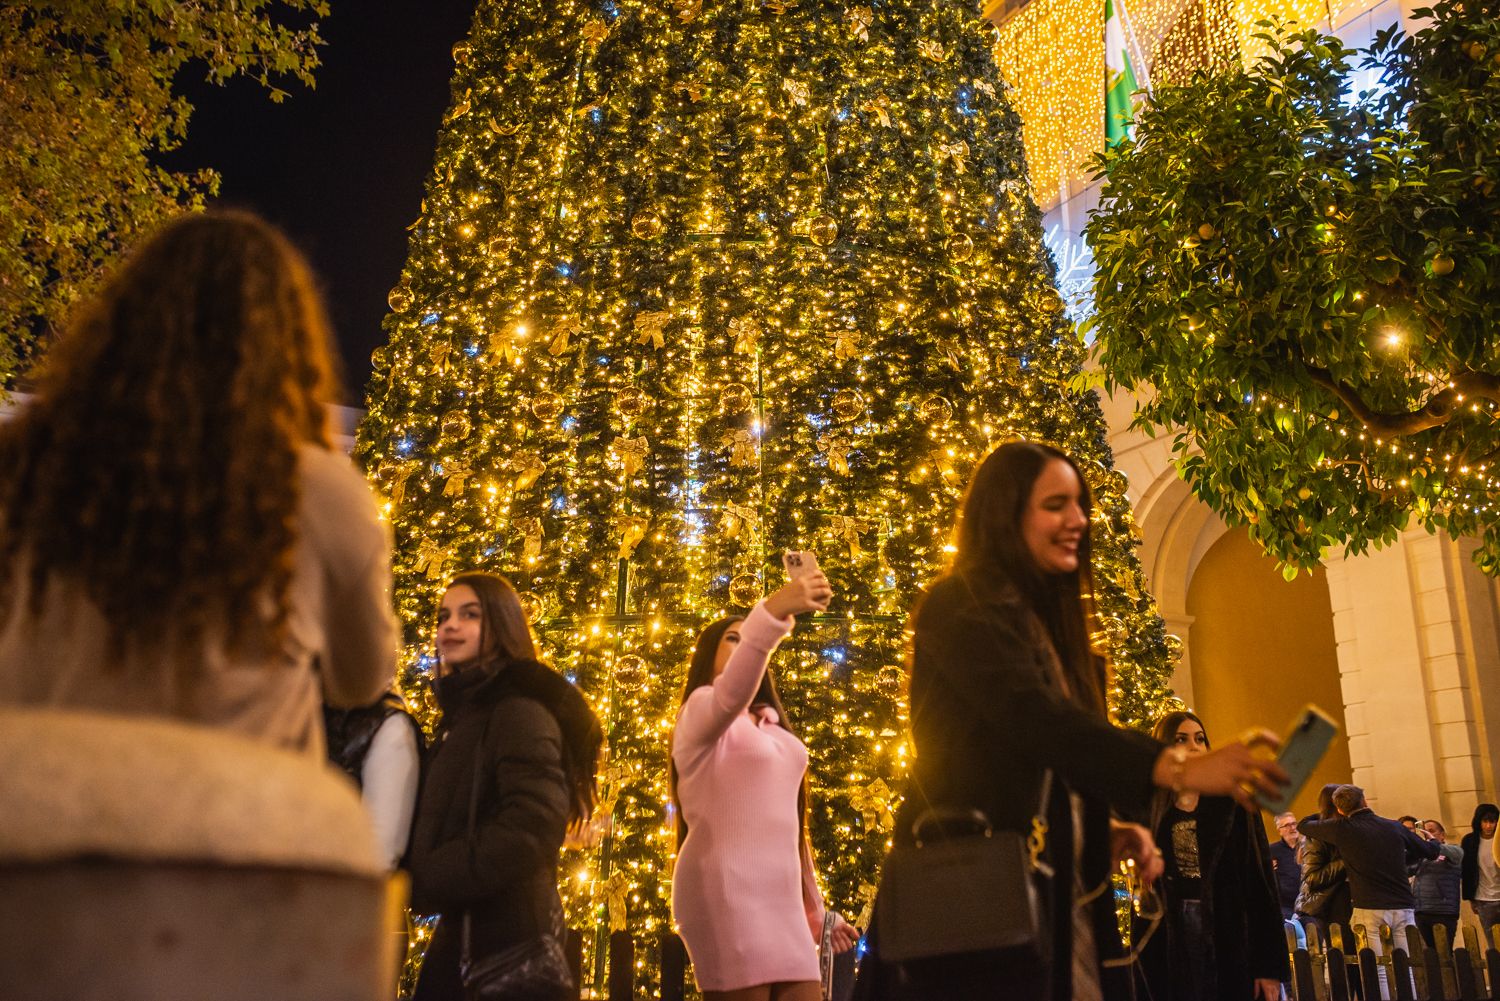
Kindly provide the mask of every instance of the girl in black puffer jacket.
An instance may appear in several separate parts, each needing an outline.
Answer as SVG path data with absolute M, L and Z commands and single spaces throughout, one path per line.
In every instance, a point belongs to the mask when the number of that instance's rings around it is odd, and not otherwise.
M 603 732 L 585 699 L 569 682 L 536 660 L 534 643 L 516 593 L 502 576 L 471 572 L 454 578 L 443 596 L 437 630 L 440 670 L 432 688 L 444 713 L 426 763 L 410 852 L 413 911 L 442 916 L 423 963 L 415 995 L 417 1001 L 460 1001 L 464 996 L 460 967 L 466 917 L 473 963 L 543 941 L 559 945 L 565 928 L 557 884 L 557 859 L 568 829 L 580 827 L 592 814 L 596 793 L 595 773 Z M 576 996 L 576 985 L 558 984 L 557 997 Z

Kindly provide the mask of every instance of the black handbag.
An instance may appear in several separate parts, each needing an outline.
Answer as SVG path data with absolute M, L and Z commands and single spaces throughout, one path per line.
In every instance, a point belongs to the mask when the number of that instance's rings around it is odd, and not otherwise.
M 1028 836 L 1014 831 L 994 831 L 987 817 L 979 811 L 927 809 L 913 824 L 914 844 L 897 846 L 887 855 L 876 899 L 875 915 L 880 959 L 900 963 L 966 953 L 995 952 L 1017 961 L 1044 962 L 1047 956 L 1041 900 L 1033 877 L 1047 870 L 1040 860 L 1047 829 L 1045 814 L 1052 776 L 1050 770 L 1044 773 L 1040 805 Z M 965 825 L 978 832 L 933 840 L 926 836 L 933 825 Z
M 561 914 L 557 915 L 552 931 L 522 941 L 499 952 L 474 960 L 471 947 L 471 919 L 469 911 L 465 909 L 462 926 L 460 974 L 466 1001 L 577 1001 L 579 994 L 561 940 Z M 475 837 L 477 802 L 483 761 L 476 759 L 470 798 L 467 834 L 471 844 Z M 488 721 L 478 743 L 481 753 L 487 741 Z

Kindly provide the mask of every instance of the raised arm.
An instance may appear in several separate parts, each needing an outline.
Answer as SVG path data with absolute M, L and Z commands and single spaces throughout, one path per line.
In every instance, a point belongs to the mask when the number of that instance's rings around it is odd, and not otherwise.
M 737 627 L 739 639 L 722 673 L 712 684 L 701 687 L 691 694 L 680 712 L 673 742 L 674 756 L 690 756 L 715 743 L 739 715 L 747 711 L 758 689 L 772 653 L 794 625 L 794 619 L 774 617 L 762 600 Z

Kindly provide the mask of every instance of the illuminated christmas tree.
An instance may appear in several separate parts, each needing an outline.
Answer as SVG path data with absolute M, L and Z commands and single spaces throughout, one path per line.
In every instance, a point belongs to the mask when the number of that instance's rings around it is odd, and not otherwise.
M 859 916 L 872 892 L 909 753 L 902 690 L 906 613 L 940 566 L 967 473 L 992 445 L 1016 434 L 1054 443 L 1080 458 L 1096 488 L 1102 642 L 1114 652 L 1118 718 L 1139 725 L 1167 699 L 1170 647 L 1136 564 L 1123 478 L 1112 472 L 1097 401 L 1071 387 L 1085 353 L 1062 310 L 1026 175 L 1018 123 L 992 65 L 993 30 L 972 1 L 846 5 L 816 0 L 492 0 L 480 3 L 470 38 L 456 47 L 453 94 L 403 280 L 390 294 L 389 346 L 377 352 L 358 452 L 389 497 L 411 682 L 429 665 L 432 610 L 444 576 L 471 566 L 506 573 L 523 593 L 548 660 L 585 690 L 605 722 L 610 750 L 598 844 L 568 856 L 564 891 L 574 926 L 584 930 L 586 979 L 603 973 L 605 933 L 627 927 L 641 942 L 640 977 L 654 990 L 653 940 L 667 926 L 674 824 L 667 807 L 667 745 L 689 649 L 701 625 L 747 606 L 779 583 L 781 551 L 814 548 L 838 591 L 832 612 L 800 624 L 775 660 L 790 715 L 812 751 L 813 838 L 831 905 Z

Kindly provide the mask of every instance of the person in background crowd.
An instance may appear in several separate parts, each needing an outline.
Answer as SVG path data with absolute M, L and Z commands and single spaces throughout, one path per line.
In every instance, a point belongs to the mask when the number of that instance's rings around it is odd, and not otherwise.
M 1297 919 L 1325 946 L 1331 943 L 1330 927 L 1339 926 L 1346 953 L 1351 950 L 1352 940 L 1349 922 L 1352 916 L 1352 898 L 1346 869 L 1338 848 L 1331 843 L 1304 836 L 1300 859 L 1302 870 L 1302 884 L 1294 909 Z M 1340 816 L 1331 798 L 1340 785 L 1327 783 L 1319 792 L 1319 818 L 1327 820 Z
M 1156 888 L 1164 904 L 1165 920 L 1141 952 L 1141 970 L 1153 1001 L 1280 1001 L 1282 982 L 1291 979 L 1283 923 L 1268 856 L 1266 836 L 1259 812 L 1241 809 L 1228 797 L 1161 791 L 1154 797 L 1151 829 L 1164 858 L 1164 873 Z M 1167 745 L 1185 748 L 1191 756 L 1207 755 L 1212 747 L 1199 717 L 1185 710 L 1168 713 L 1157 721 L 1151 736 Z M 1136 940 L 1145 936 L 1144 922 L 1137 919 Z
M 1419 828 L 1419 821 L 1415 816 L 1409 815 L 1405 815 L 1398 818 L 1398 822 L 1409 831 L 1418 832 Z
M 536 946 L 560 954 L 566 929 L 557 884 L 558 856 L 567 832 L 587 824 L 597 798 L 596 770 L 604 735 L 584 696 L 562 676 L 537 661 L 535 645 L 520 600 L 505 577 L 471 571 L 454 577 L 443 594 L 436 624 L 438 671 L 432 686 L 442 714 L 426 766 L 409 853 L 413 912 L 442 915 L 421 967 L 414 1001 L 461 1001 L 466 997 L 460 970 L 464 951 L 478 967 L 511 952 L 519 965 L 540 954 Z M 578 996 L 576 984 L 555 981 L 548 1001 Z
M 1015 441 L 993 450 L 977 467 L 961 507 L 952 569 L 928 588 L 915 611 L 911 679 L 911 726 L 917 756 L 893 837 L 912 845 L 914 820 L 929 808 L 981 813 L 995 829 L 1029 833 L 1042 796 L 1045 772 L 1051 770 L 1044 857 L 1053 874 L 1039 883 L 1049 960 L 985 952 L 960 953 L 901 964 L 881 960 L 879 906 L 855 988 L 858 1001 L 949 1001 L 953 999 L 1014 998 L 1030 1001 L 1084 1001 L 1131 996 L 1130 970 L 1118 962 L 1121 950 L 1109 875 L 1115 864 L 1128 858 L 1148 883 L 1161 871 L 1160 854 L 1146 829 L 1111 821 L 1111 810 L 1143 815 L 1155 788 L 1233 796 L 1247 807 L 1255 790 L 1274 793 L 1286 775 L 1239 741 L 1202 756 L 1111 725 L 1106 711 L 1107 665 L 1090 643 L 1092 579 L 1089 491 L 1074 462 L 1054 447 Z M 1274 745 L 1274 738 L 1258 735 L 1251 743 Z
M 818 572 L 792 580 L 755 606 L 745 618 L 722 619 L 706 628 L 695 645 L 671 742 L 671 787 L 678 818 L 679 851 L 672 887 L 672 911 L 692 962 L 697 982 L 707 1001 L 817 1001 L 822 997 L 818 949 L 826 916 L 806 830 L 806 748 L 790 728 L 769 668 L 770 655 L 792 628 L 797 614 L 826 610 L 833 593 L 824 574 Z M 842 917 L 834 917 L 833 948 L 842 953 L 853 947 L 859 935 Z
M 1420 859 L 1433 859 L 1439 854 L 1438 848 L 1395 821 L 1376 816 L 1367 805 L 1362 788 L 1342 784 L 1333 794 L 1333 804 L 1341 816 L 1329 820 L 1312 815 L 1299 822 L 1299 832 L 1308 837 L 1327 841 L 1339 847 L 1349 875 L 1353 902 L 1353 924 L 1365 928 L 1369 948 L 1379 957 L 1385 951 L 1380 926 L 1389 926 L 1393 941 L 1404 944 L 1404 929 L 1415 924 L 1415 900 L 1407 877 L 1408 867 Z M 1383 966 L 1380 971 L 1382 998 L 1390 997 L 1390 989 Z
M 1496 826 L 1500 819 L 1500 807 L 1492 803 L 1480 803 L 1473 813 L 1471 832 L 1462 838 L 1460 844 L 1463 851 L 1462 872 L 1462 887 L 1463 899 L 1470 902 L 1487 941 L 1493 938 L 1491 930 L 1500 920 L 1500 867 L 1496 866 L 1494 851 Z
M 48 354 L 31 401 L 0 431 L 0 700 L 10 703 L 171 717 L 212 726 L 324 759 L 323 704 L 355 707 L 375 700 L 394 680 L 397 633 L 390 601 L 390 539 L 367 482 L 331 444 L 325 407 L 335 396 L 324 311 L 306 263 L 277 230 L 247 212 L 211 212 L 178 217 L 136 247 Z
M 1298 858 L 1302 840 L 1296 829 L 1297 819 L 1293 813 L 1288 812 L 1278 815 L 1275 820 L 1279 838 L 1269 845 L 1269 856 L 1275 877 L 1280 908 L 1284 919 L 1293 918 L 1302 880 L 1302 867 Z
M 1412 871 L 1412 884 L 1415 901 L 1415 919 L 1422 937 L 1429 947 L 1435 947 L 1434 927 L 1444 926 L 1450 946 L 1454 943 L 1461 906 L 1461 877 L 1464 854 L 1461 846 L 1446 843 L 1444 826 L 1438 820 L 1426 820 L 1421 823 L 1419 834 L 1440 846 L 1440 855 L 1436 859 L 1418 861 Z
M 400 694 L 392 690 L 371 706 L 348 709 L 325 707 L 324 718 L 330 760 L 353 778 L 360 788 L 362 800 L 372 822 L 378 844 L 391 870 L 399 865 L 408 845 L 418 788 L 422 742 L 420 729 Z

